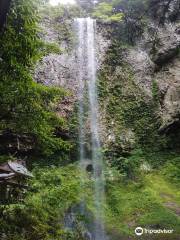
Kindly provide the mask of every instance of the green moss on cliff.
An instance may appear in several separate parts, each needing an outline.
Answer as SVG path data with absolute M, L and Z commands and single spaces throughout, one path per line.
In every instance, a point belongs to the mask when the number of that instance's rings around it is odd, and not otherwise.
M 103 72 L 100 73 L 99 80 L 99 86 L 100 92 L 99 96 L 102 102 L 101 106 L 104 110 L 105 108 L 107 124 L 108 127 L 112 126 L 113 131 L 116 136 L 116 144 L 118 140 L 118 135 L 121 135 L 121 130 L 129 128 L 135 133 L 136 142 L 136 146 L 144 147 L 159 147 L 163 144 L 163 140 L 158 133 L 158 129 L 160 125 L 160 121 L 156 115 L 157 106 L 153 101 L 149 101 L 145 96 L 141 89 L 136 85 L 133 79 L 133 74 L 129 67 L 126 65 L 119 66 L 116 68 L 114 73 L 112 73 L 110 68 L 105 65 Z M 108 68 L 111 71 L 107 71 Z
M 105 152 L 107 159 L 119 168 L 123 169 L 130 178 L 137 175 L 135 168 L 139 168 L 139 165 L 144 162 L 139 159 L 148 159 L 143 157 L 145 154 L 153 152 L 159 152 L 166 149 L 168 147 L 167 142 L 167 138 L 159 133 L 159 129 L 161 124 L 161 121 L 157 114 L 159 101 L 158 96 L 158 90 L 156 82 L 153 82 L 152 91 L 153 98 L 148 98 L 140 87 L 136 84 L 133 71 L 124 58 L 126 52 L 127 46 L 122 45 L 122 43 L 115 40 L 109 48 L 102 68 L 99 72 L 99 96 L 101 105 L 101 109 L 104 114 L 103 118 L 105 119 L 107 131 L 107 140 L 105 144 Z M 140 149 L 141 154 L 136 156 L 137 149 Z

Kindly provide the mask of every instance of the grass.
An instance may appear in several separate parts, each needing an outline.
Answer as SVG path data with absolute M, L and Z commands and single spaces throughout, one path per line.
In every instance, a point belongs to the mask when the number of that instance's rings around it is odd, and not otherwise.
M 153 174 L 149 175 L 146 178 L 147 189 L 162 203 L 164 203 L 168 201 L 172 201 L 180 205 L 180 193 L 179 189 L 175 185 L 171 183 L 162 176 L 160 174 L 152 175 Z
M 171 235 L 171 239 L 176 239 L 177 235 L 180 234 L 180 218 L 177 213 L 177 208 L 180 208 L 180 192 L 178 188 L 167 180 L 164 177 L 161 173 L 155 172 L 145 176 L 141 183 L 130 182 L 126 184 L 121 182 L 112 182 L 108 183 L 107 190 L 107 198 L 106 221 L 108 230 L 110 234 L 114 235 L 114 239 L 121 239 L 121 236 L 124 236 L 124 240 L 126 236 L 130 236 L 135 238 L 134 229 L 138 226 L 155 229 L 164 228 L 170 229 L 174 229 L 175 233 Z M 170 202 L 174 207 L 172 208 L 165 205 Z
M 10 238 L 11 234 L 17 234 L 17 239 L 22 239 L 25 233 L 25 239 L 39 239 L 51 239 L 53 232 L 53 239 L 67 239 L 63 227 L 63 220 L 67 210 L 81 202 L 82 198 L 82 192 L 87 201 L 87 211 L 92 217 L 94 212 L 93 205 L 93 191 L 91 179 L 85 178 L 85 185 L 83 189 L 80 184 L 81 178 L 86 176 L 81 176 L 79 171 L 73 164 L 62 168 L 53 167 L 49 168 L 34 169 L 34 177 L 31 181 L 32 191 L 27 196 L 24 203 L 10 208 L 6 210 L 6 219 L 0 225 L 2 232 L 9 232 L 8 239 L 16 240 L 16 238 Z M 155 171 L 140 177 L 139 182 L 131 181 L 123 181 L 122 178 L 118 177 L 107 180 L 106 191 L 105 218 L 106 228 L 111 240 L 136 240 L 134 229 L 138 226 L 154 229 L 174 229 L 175 233 L 168 238 L 164 235 L 157 238 L 151 236 L 150 240 L 155 239 L 162 240 L 169 239 L 174 240 L 178 239 L 178 234 L 180 234 L 180 219 L 178 215 L 180 214 L 180 193 L 176 184 L 172 184 L 163 174 L 163 172 Z M 21 234 L 21 229 L 27 230 Z M 82 239 L 77 237 L 72 238 L 73 239 Z M 139 238 L 144 240 L 149 238 Z

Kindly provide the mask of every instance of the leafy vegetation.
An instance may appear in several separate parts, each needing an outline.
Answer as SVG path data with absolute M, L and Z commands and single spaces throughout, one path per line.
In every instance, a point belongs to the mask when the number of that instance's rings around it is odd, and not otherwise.
M 167 140 L 164 136 L 159 134 L 158 131 L 160 124 L 160 120 L 156 117 L 157 101 L 146 102 L 142 92 L 137 85 L 134 84 L 132 72 L 128 66 L 124 65 L 122 61 L 118 62 L 113 62 L 118 60 L 115 58 L 116 54 L 116 47 L 114 54 L 109 54 L 105 64 L 105 70 L 100 73 L 99 78 L 100 100 L 101 98 L 102 108 L 109 106 L 105 109 L 106 115 L 107 126 L 111 127 L 115 140 L 107 142 L 105 149 L 106 155 L 110 162 L 122 170 L 131 178 L 137 175 L 136 171 L 139 167 L 143 158 L 143 152 L 149 152 L 153 151 L 157 152 L 167 148 Z M 141 149 L 136 156 L 133 152 L 130 154 L 133 149 Z M 114 71 L 115 64 L 121 65 Z M 108 83 L 110 75 L 112 82 Z M 103 105 L 105 99 L 106 104 Z M 108 63 L 113 63 L 112 66 Z
M 136 226 L 140 226 L 145 227 L 150 226 L 155 228 L 156 224 L 160 228 L 170 228 L 174 227 L 176 233 L 171 237 L 175 240 L 179 233 L 179 219 L 175 213 L 175 209 L 167 209 L 166 205 L 168 201 L 172 202 L 176 205 L 179 201 L 179 195 L 177 195 L 177 188 L 171 184 L 168 183 L 162 176 L 155 173 L 151 173 L 146 176 L 140 183 L 129 182 L 123 183 L 116 180 L 112 182 L 108 182 L 107 187 L 107 202 L 108 206 L 106 210 L 107 212 L 107 220 L 109 228 L 108 228 L 114 239 L 119 239 L 123 235 L 126 240 L 126 235 L 130 236 L 135 237 L 134 230 Z M 117 223 L 114 226 L 114 220 Z M 162 236 L 158 239 L 164 238 L 164 236 Z M 162 188 L 159 191 L 159 186 Z M 145 237 L 141 239 L 146 239 L 146 235 Z M 169 199 L 166 198 L 170 195 Z
M 67 215 L 73 207 L 78 206 L 82 198 L 82 189 L 85 189 L 83 196 L 86 198 L 88 213 L 93 212 L 92 201 L 92 191 L 91 187 L 92 183 L 90 179 L 80 173 L 76 166 L 70 165 L 66 167 L 56 168 L 58 167 L 35 168 L 33 172 L 34 177 L 30 183 L 31 187 L 24 200 L 19 204 L 15 204 L 8 206 L 0 205 L 1 216 L 0 220 L 1 236 L 5 234 L 7 238 L 12 240 L 23 239 L 31 240 L 36 239 L 48 240 L 52 239 L 56 240 L 76 239 L 83 240 L 83 228 L 81 222 L 84 221 L 81 216 L 76 213 L 77 221 L 75 229 L 69 229 L 65 227 L 65 219 Z M 107 198 L 105 206 L 105 222 L 106 228 L 113 240 L 122 237 L 134 236 L 134 228 L 138 225 L 145 227 L 158 225 L 161 228 L 174 228 L 175 232 L 171 238 L 175 240 L 179 233 L 180 220 L 176 214 L 180 200 L 180 196 L 178 193 L 178 186 L 169 182 L 165 174 L 155 171 L 145 175 L 138 181 L 124 181 L 118 171 L 114 170 L 113 174 L 109 179 L 108 171 L 113 169 L 107 169 L 107 181 L 106 192 Z M 169 202 L 173 203 L 176 208 L 166 207 Z M 84 187 L 82 188 L 81 178 L 84 177 Z M 171 171 L 166 169 L 166 174 Z M 158 187 L 161 186 L 160 192 Z
M 109 3 L 108 3 L 103 2 L 99 4 L 95 9 L 93 13 L 93 17 L 104 20 L 108 21 L 117 22 L 121 21 L 123 17 L 123 13 L 121 13 L 113 14 L 113 6 Z
M 64 219 L 66 212 L 70 208 L 78 203 L 79 203 L 81 194 L 80 181 L 80 173 L 75 167 L 70 165 L 70 166 L 62 168 L 35 168 L 33 172 L 34 177 L 29 184 L 32 186 L 24 201 L 20 204 L 15 204 L 8 207 L 1 205 L 0 209 L 1 213 L 0 224 L 1 233 L 0 236 L 6 235 L 7 239 L 17 240 L 18 239 L 38 240 L 63 239 L 82 239 L 78 236 L 78 232 L 74 235 L 64 228 Z
M 63 149 L 66 151 L 70 148 L 70 144 L 65 142 L 60 138 L 56 137 L 56 128 L 61 126 L 61 129 L 66 128 L 65 120 L 56 116 L 51 107 L 52 103 L 59 101 L 66 95 L 65 91 L 61 89 L 53 87 L 51 88 L 35 83 L 33 79 L 32 70 L 36 62 L 42 55 L 41 53 L 42 47 L 45 47 L 43 52 L 46 52 L 52 49 L 52 45 L 43 45 L 38 36 L 39 34 L 39 30 L 37 24 L 39 20 L 38 13 L 38 7 L 39 1 L 32 0 L 28 2 L 24 1 L 14 0 L 9 14 L 5 31 L 1 32 L 0 43 L 0 56 L 1 60 L 0 65 L 1 83 L 0 81 L 1 101 L 1 118 L 0 126 L 2 135 L 8 132 L 11 134 L 19 136 L 19 141 L 21 141 L 21 136 L 24 135 L 31 141 L 35 151 L 42 154 L 48 155 Z M 57 47 L 53 46 L 53 50 L 57 51 Z
M 180 7 L 177 0 L 174 4 L 172 0 L 167 1 L 157 0 L 112 0 L 108 1 L 97 1 L 97 5 L 91 10 L 94 17 L 99 19 L 102 21 L 111 22 L 119 25 L 115 30 L 115 34 L 118 39 L 122 39 L 126 43 L 130 43 L 128 44 L 134 45 L 138 38 L 142 35 L 148 24 L 149 19 L 153 19 L 160 25 L 164 25 L 166 22 L 171 21 L 173 22 L 177 20 L 179 16 L 179 9 Z
M 121 39 L 124 43 L 133 45 L 136 41 L 142 34 L 143 33 L 146 26 L 147 14 L 145 14 L 148 8 L 147 5 L 147 1 L 137 0 L 133 1 L 129 0 L 113 0 L 115 1 L 102 2 L 98 3 L 93 12 L 92 15 L 97 18 L 101 20 L 109 23 L 113 23 L 116 27 L 115 29 L 114 27 L 115 32 L 115 36 L 117 39 Z
M 104 62 L 98 73 L 99 82 L 98 89 L 102 119 L 106 126 L 107 133 L 103 151 L 106 164 L 105 172 L 106 182 L 105 190 L 106 196 L 106 201 L 102 207 L 105 213 L 104 220 L 107 232 L 112 240 L 135 238 L 134 231 L 135 227 L 140 226 L 150 228 L 173 228 L 172 240 L 178 239 L 180 232 L 179 206 L 180 202 L 179 184 L 180 178 L 179 153 L 176 145 L 175 132 L 169 137 L 159 131 L 161 123 L 157 113 L 160 102 L 159 89 L 155 78 L 152 83 L 152 99 L 147 99 L 143 91 L 134 81 L 134 74 L 131 67 L 124 59 L 127 49 L 132 47 L 145 30 L 150 17 L 161 26 L 167 21 L 177 21 L 179 5 L 172 12 L 168 9 L 172 1 L 152 0 L 123 0 L 101 1 L 77 1 L 79 5 L 60 5 L 53 7 L 44 0 L 13 0 L 6 26 L 0 33 L 0 104 L 1 108 L 0 117 L 0 164 L 18 158 L 27 157 L 27 162 L 33 173 L 33 178 L 27 181 L 28 189 L 23 191 L 21 199 L 12 203 L 0 204 L 0 238 L 6 240 L 84 240 L 87 229 L 91 228 L 95 211 L 93 199 L 94 180 L 90 173 L 83 173 L 72 161 L 78 160 L 78 130 L 77 105 L 69 117 L 63 117 L 56 113 L 56 107 L 69 93 L 64 88 L 46 86 L 35 82 L 33 76 L 36 63 L 50 53 L 61 54 L 64 50 L 60 46 L 63 42 L 67 43 L 67 54 L 74 47 L 73 18 L 87 15 L 96 18 L 99 25 L 113 39 L 106 53 Z M 58 37 L 57 42 L 43 42 L 40 36 L 47 34 L 39 26 L 40 21 L 46 21 L 55 31 Z M 79 208 L 82 204 L 82 199 L 86 199 L 86 217 L 82 216 Z M 158 235 L 159 240 L 165 239 L 163 235 Z M 89 152 L 91 147 L 89 143 L 87 147 Z M 71 224 L 67 226 L 67 219 Z M 68 132 L 68 137 L 63 135 Z

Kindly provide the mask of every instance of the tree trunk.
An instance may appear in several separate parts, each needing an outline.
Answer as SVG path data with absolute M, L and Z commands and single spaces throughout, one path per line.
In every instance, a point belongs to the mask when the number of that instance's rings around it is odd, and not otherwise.
M 10 7 L 11 0 L 0 0 L 0 30 L 2 29 L 6 21 L 6 17 Z

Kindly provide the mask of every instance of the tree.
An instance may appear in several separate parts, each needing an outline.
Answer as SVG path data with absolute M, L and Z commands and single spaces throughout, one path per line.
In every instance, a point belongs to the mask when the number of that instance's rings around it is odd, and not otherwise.
M 11 134 L 18 136 L 20 143 L 23 144 L 25 136 L 29 140 L 33 149 L 40 154 L 44 154 L 48 155 L 60 150 L 67 150 L 71 146 L 56 135 L 56 128 L 65 128 L 65 122 L 62 118 L 58 118 L 53 111 L 51 106 L 63 97 L 65 93 L 63 90 L 55 87 L 51 88 L 35 83 L 33 79 L 33 67 L 38 59 L 42 56 L 41 52 L 43 45 L 39 37 L 39 32 L 37 24 L 39 20 L 38 11 L 39 4 L 43 3 L 39 0 L 12 0 L 12 6 L 7 21 L 7 25 L 5 31 L 0 33 L 0 99 L 1 112 L 0 113 L 0 132 L 2 136 L 7 131 Z
M 147 9 L 147 0 L 111 0 L 113 1 L 104 2 L 97 4 L 93 15 L 96 17 L 112 21 L 113 22 L 117 22 L 121 24 L 122 25 L 117 28 L 119 32 L 116 32 L 116 35 L 125 41 L 131 44 L 134 44 L 135 40 L 139 37 L 138 36 L 142 34 L 144 26 L 144 14 Z

